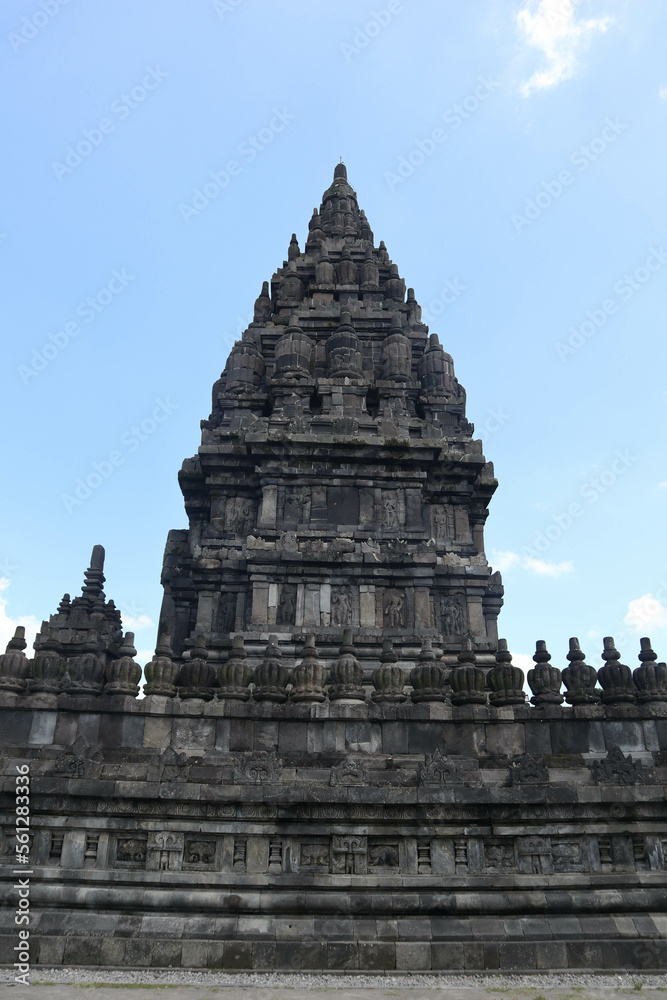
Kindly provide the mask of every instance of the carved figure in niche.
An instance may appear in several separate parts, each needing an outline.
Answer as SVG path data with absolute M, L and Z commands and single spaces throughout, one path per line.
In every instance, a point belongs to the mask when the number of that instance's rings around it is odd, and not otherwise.
M 227 499 L 225 507 L 225 530 L 239 534 L 247 534 L 253 525 L 254 519 L 254 506 L 252 500 L 242 497 L 233 497 Z
M 437 541 L 443 541 L 454 537 L 453 522 L 453 514 L 450 508 L 443 505 L 437 505 L 432 508 L 433 524 L 433 528 L 434 536 Z
M 441 626 L 443 635 L 447 637 L 456 636 L 460 636 L 463 631 L 463 615 L 460 601 L 456 599 L 443 598 L 441 602 Z
M 385 493 L 382 500 L 383 514 L 383 522 L 385 527 L 390 528 L 398 528 L 399 524 L 398 515 L 398 505 L 396 493 L 393 491 Z
M 404 600 L 401 594 L 397 591 L 389 591 L 385 597 L 383 606 L 385 625 L 391 628 L 397 628 L 403 626 L 404 623 L 403 618 Z
M 236 594 L 231 593 L 227 593 L 222 596 L 219 604 L 217 625 L 218 631 L 229 633 L 235 628 L 236 608 Z
M 310 517 L 311 499 L 310 490 L 306 487 L 297 489 L 293 492 L 292 503 L 298 513 L 298 523 L 308 524 Z
M 117 850 L 116 859 L 118 863 L 127 864 L 145 864 L 146 860 L 147 841 L 143 839 L 124 838 L 119 840 Z
M 187 865 L 213 867 L 215 862 L 216 847 L 214 841 L 204 840 L 188 840 L 185 844 L 185 852 L 184 863 Z
M 281 589 L 279 605 L 277 611 L 277 624 L 291 626 L 295 623 L 296 599 L 296 588 L 292 585 L 283 585 Z
M 331 621 L 333 625 L 345 626 L 352 623 L 353 606 L 352 601 L 352 596 L 349 587 L 343 587 L 332 592 L 331 601 Z

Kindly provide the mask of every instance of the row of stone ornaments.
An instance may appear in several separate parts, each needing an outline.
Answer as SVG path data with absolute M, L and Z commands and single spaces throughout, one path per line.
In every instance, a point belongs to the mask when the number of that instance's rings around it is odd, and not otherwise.
M 180 666 L 174 662 L 167 636 L 162 637 L 153 659 L 145 666 L 144 694 L 209 700 L 215 697 L 240 700 L 318 702 L 326 700 L 366 701 L 363 670 L 357 658 L 351 630 L 345 630 L 338 657 L 328 670 L 320 660 L 313 636 L 309 636 L 301 652 L 301 659 L 291 670 L 283 664 L 275 635 L 270 637 L 261 665 L 250 667 L 242 636 L 235 637 L 228 659 L 216 667 L 209 663 L 203 637 L 199 637 L 187 661 Z M 514 664 L 505 639 L 499 640 L 495 666 L 486 671 L 477 665 L 471 642 L 466 638 L 456 667 L 448 671 L 426 639 L 409 676 L 387 638 L 383 644 L 380 666 L 372 672 L 372 702 L 429 702 L 451 700 L 452 705 L 487 704 L 498 707 L 524 703 L 524 672 Z M 544 641 L 538 641 L 528 679 L 534 706 L 590 703 L 667 702 L 667 664 L 658 661 L 648 638 L 641 638 L 640 666 L 633 671 L 623 663 L 611 637 L 604 638 L 603 666 L 599 671 L 587 663 L 576 638 L 570 639 L 569 666 L 563 671 L 550 664 L 551 656 Z M 0 660 L 0 692 L 138 696 L 142 669 L 135 660 L 134 635 L 128 631 L 116 657 L 107 664 L 92 651 L 65 658 L 54 650 L 40 649 L 32 660 L 26 658 L 24 629 L 19 627 Z

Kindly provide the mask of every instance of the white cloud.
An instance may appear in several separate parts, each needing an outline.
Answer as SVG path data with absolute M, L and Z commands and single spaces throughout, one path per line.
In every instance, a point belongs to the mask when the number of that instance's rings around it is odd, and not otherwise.
M 667 481 L 663 481 L 658 484 L 658 489 L 660 490 L 667 489 Z
M 138 649 L 135 658 L 135 662 L 137 662 L 143 667 L 153 659 L 154 654 L 153 650 L 149 649 Z
M 152 627 L 154 624 L 151 618 L 145 614 L 140 614 L 136 616 L 129 614 L 123 614 L 121 611 L 123 622 L 124 631 L 131 631 L 136 632 L 148 627 Z
M 598 640 L 601 638 L 601 634 L 598 630 L 592 629 L 594 630 L 589 630 L 586 634 L 586 638 L 590 640 Z
M 559 563 L 553 563 L 540 559 L 521 555 L 511 551 L 493 551 L 492 559 L 494 568 L 504 573 L 514 567 L 518 567 L 541 576 L 558 577 L 574 570 L 573 562 L 569 560 Z
M 533 89 L 539 90 L 548 89 L 565 80 L 571 79 L 575 75 L 579 53 L 588 46 L 591 35 L 597 32 L 606 32 L 613 22 L 611 16 L 576 20 L 575 11 L 582 0 L 526 0 L 517 17 L 519 28 L 528 45 L 541 51 L 546 58 L 547 64 L 545 68 L 534 73 L 522 87 L 522 93 L 527 97 Z
M 663 100 L 667 99 L 667 85 L 661 85 L 659 89 L 659 98 Z
M 629 602 L 627 614 L 624 619 L 625 623 L 633 627 L 636 631 L 641 632 L 651 628 L 663 628 L 667 626 L 667 608 L 656 598 L 652 594 L 648 593 L 637 599 Z
M 523 673 L 527 676 L 528 671 L 532 669 L 535 665 L 531 655 L 522 653 L 512 653 L 512 659 L 513 665 L 517 666 L 525 672 Z
M 10 580 L 6 577 L 0 577 L 0 652 L 4 652 L 6 645 L 13 636 L 17 626 L 24 626 L 26 630 L 25 636 L 27 644 L 26 655 L 30 656 L 35 636 L 41 624 L 33 615 L 21 616 L 14 619 L 7 614 L 7 600 L 4 596 L 10 584 Z

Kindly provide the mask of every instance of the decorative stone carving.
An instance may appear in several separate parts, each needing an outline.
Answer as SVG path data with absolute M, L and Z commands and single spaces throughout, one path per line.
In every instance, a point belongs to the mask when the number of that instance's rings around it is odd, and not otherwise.
M 159 756 L 158 761 L 160 768 L 160 780 L 165 781 L 186 781 L 188 776 L 187 755 L 181 752 L 177 752 L 173 747 L 169 746 Z
M 549 780 L 549 773 L 548 768 L 544 760 L 531 754 L 526 754 L 513 760 L 510 765 L 510 783 L 513 785 L 536 784 L 548 784 Z
M 263 661 L 254 671 L 253 679 L 255 687 L 253 697 L 259 701 L 283 702 L 287 700 L 287 685 L 289 681 L 289 672 L 281 662 L 281 654 L 277 644 L 277 637 L 272 635 L 266 648 Z
M 234 636 L 233 645 L 226 662 L 219 664 L 217 671 L 220 698 L 245 701 L 250 697 L 250 684 L 253 678 L 253 671 L 246 661 L 247 653 L 244 647 L 243 636 Z
M 453 540 L 455 536 L 455 531 L 453 510 L 451 506 L 442 504 L 436 504 L 431 507 L 431 515 L 433 536 L 436 541 L 440 541 Z M 443 627 L 445 616 L 447 615 L 443 615 Z M 459 634 L 460 632 L 460 621 L 459 623 Z
M 136 835 L 119 835 L 116 844 L 116 867 L 145 869 L 147 856 L 147 835 L 134 834 Z
M 430 639 L 423 639 L 422 648 L 419 654 L 417 664 L 410 673 L 410 682 L 413 687 L 411 698 L 415 702 L 444 701 L 446 696 L 444 688 L 445 684 L 445 674 L 443 668 L 437 663 Z
M 255 516 L 255 510 L 253 501 L 245 497 L 228 497 L 225 504 L 225 530 L 240 535 L 246 535 L 254 528 Z
M 374 670 L 372 677 L 375 690 L 371 694 L 371 699 L 375 702 L 401 702 L 406 700 L 407 696 L 404 691 L 405 683 L 405 675 L 403 669 L 397 665 L 398 657 L 393 649 L 391 639 L 384 639 L 381 657 L 381 666 Z
M 397 841 L 368 842 L 367 853 L 367 862 L 369 870 L 390 871 L 398 871 L 400 867 L 399 845 Z
M 561 693 L 562 675 L 560 669 L 548 664 L 551 658 L 544 640 L 538 640 L 536 644 L 536 651 L 533 656 L 536 666 L 529 671 L 527 675 L 528 682 L 533 694 L 531 701 L 536 706 L 551 704 L 558 705 L 562 704 L 564 697 Z
M 181 871 L 184 844 L 184 834 L 172 831 L 150 831 L 148 835 L 146 845 L 146 870 L 161 871 Z
M 365 693 L 362 685 L 363 681 L 363 671 L 356 657 L 356 651 L 352 641 L 352 633 L 351 629 L 345 629 L 343 637 L 343 642 L 339 649 L 339 656 L 330 668 L 329 675 L 329 697 L 332 701 L 341 700 L 365 701 Z
M 263 325 L 272 317 L 272 304 L 269 292 L 269 285 L 268 281 L 263 281 L 262 288 L 260 295 L 256 300 L 254 306 L 254 323 L 258 325 Z
M 352 325 L 350 312 L 344 308 L 341 313 L 340 325 L 336 331 L 329 336 L 326 342 L 326 353 L 330 376 L 337 379 L 345 377 L 358 378 L 362 376 L 362 364 L 361 345 Z
M 645 637 L 640 639 L 641 650 L 638 656 L 641 665 L 633 671 L 633 677 L 637 693 L 637 699 L 642 703 L 667 701 L 667 664 L 657 662 L 657 656 L 651 647 L 651 642 L 649 638 Z
M 569 640 L 569 650 L 567 657 L 571 665 L 562 671 L 563 681 L 567 689 L 565 699 L 570 705 L 597 703 L 600 693 L 596 686 L 598 675 L 596 669 L 585 663 L 585 654 L 581 651 L 578 638 L 574 637 Z
M 98 748 L 93 750 L 85 739 L 79 736 L 69 749 L 58 754 L 55 761 L 55 773 L 78 779 L 99 777 L 101 769 L 102 751 Z
M 330 863 L 330 843 L 320 842 L 303 842 L 300 844 L 299 865 L 300 870 L 312 870 L 329 871 Z
M 294 313 L 290 317 L 289 324 L 285 335 L 278 340 L 275 349 L 275 377 L 288 375 L 292 378 L 303 378 L 309 376 L 314 345 L 311 339 L 304 333 L 299 324 L 298 314 Z
M 606 704 L 615 704 L 635 701 L 636 691 L 630 666 L 620 663 L 620 653 L 615 649 L 613 637 L 606 637 L 602 640 L 604 645 L 602 657 L 607 663 L 598 672 L 598 679 L 602 689 L 602 702 Z
M 419 775 L 419 784 L 424 785 L 433 785 L 442 786 L 463 784 L 462 768 L 460 763 L 445 755 L 438 747 L 432 755 L 426 755 L 425 764 L 420 766 Z
M 323 702 L 326 696 L 323 688 L 326 668 L 318 658 L 319 654 L 315 644 L 314 635 L 309 635 L 301 652 L 301 662 L 296 665 L 292 673 L 292 687 L 290 695 L 292 702 Z
M 337 417 L 332 420 L 332 433 L 334 436 L 347 437 L 353 437 L 357 435 L 359 430 L 359 422 L 355 418 L 349 417 Z
M 367 874 L 367 836 L 346 835 L 333 835 L 332 840 L 332 874 L 357 875 Z
M 216 672 L 212 665 L 207 663 L 208 651 L 204 644 L 204 636 L 198 635 L 191 650 L 190 659 L 185 661 L 180 670 L 178 678 L 179 694 L 182 699 L 198 698 L 206 700 L 210 700 L 214 695 L 214 686 L 216 682 Z
M 369 780 L 367 768 L 362 762 L 351 757 L 348 757 L 338 765 L 331 769 L 330 781 L 330 785 L 367 785 Z
M 144 688 L 145 695 L 156 695 L 170 697 L 174 697 L 177 691 L 175 682 L 178 676 L 179 668 L 172 658 L 172 651 L 169 637 L 166 633 L 160 636 L 153 659 L 145 666 L 144 670 L 146 681 Z
M 486 704 L 486 678 L 483 670 L 476 666 L 476 657 L 470 639 L 465 639 L 463 648 L 457 657 L 459 665 L 451 670 L 449 677 L 449 682 L 452 688 L 452 705 L 481 704 Z
M 523 704 L 526 696 L 523 690 L 524 674 L 522 670 L 512 664 L 512 655 L 508 649 L 507 640 L 499 638 L 496 656 L 497 665 L 488 671 L 486 677 L 486 682 L 491 691 L 489 700 L 491 704 L 498 707 L 515 704 Z
M 484 859 L 484 864 L 485 870 L 491 873 L 501 873 L 514 871 L 516 867 L 514 845 L 514 841 L 498 838 L 490 838 L 483 841 Z
M 187 870 L 211 871 L 216 869 L 216 842 L 214 838 L 196 837 L 185 837 L 183 856 L 183 863 L 182 867 Z
M 382 345 L 382 379 L 407 385 L 411 380 L 412 362 L 412 347 L 410 339 L 404 334 L 401 322 L 400 315 L 395 313 L 392 320 L 392 325 Z
M 551 843 L 549 838 L 536 836 L 517 838 L 517 849 L 518 871 L 524 874 L 549 874 L 553 871 Z
M 596 784 L 631 785 L 644 783 L 645 778 L 641 761 L 634 761 L 631 755 L 625 756 L 617 744 L 613 744 L 609 749 L 605 759 L 593 761 L 593 776 Z
M 277 757 L 275 751 L 256 751 L 242 755 L 242 759 L 236 765 L 233 779 L 235 783 L 250 783 L 259 785 L 280 783 L 281 777 L 282 760 Z
M 382 522 L 384 527 L 392 529 L 399 527 L 400 507 L 398 492 L 395 490 L 384 490 L 382 497 Z
M 112 659 L 106 669 L 106 683 L 103 692 L 108 695 L 118 695 L 136 697 L 139 692 L 139 682 L 141 678 L 142 668 L 133 658 L 137 652 L 134 646 L 134 633 L 128 632 L 125 637 L 124 643 L 120 648 L 118 658 Z

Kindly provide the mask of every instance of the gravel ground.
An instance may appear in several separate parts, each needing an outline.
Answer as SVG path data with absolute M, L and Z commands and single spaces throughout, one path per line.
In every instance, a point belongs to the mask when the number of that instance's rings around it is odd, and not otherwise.
M 0 971 L 0 995 L 20 1000 L 118 1000 L 120 990 L 131 989 L 132 1000 L 146 1000 L 161 995 L 173 1000 L 283 1000 L 312 1000 L 312 992 L 338 991 L 342 1000 L 435 1000 L 434 991 L 439 991 L 444 1000 L 531 1000 L 628 1000 L 640 991 L 647 1000 L 665 1000 L 667 975 L 625 974 L 621 975 L 563 974 L 510 975 L 502 974 L 475 975 L 445 974 L 350 975 L 279 973 L 250 973 L 196 972 L 185 970 L 122 970 L 46 969 L 39 967 L 32 970 L 30 987 L 15 984 L 8 968 Z

